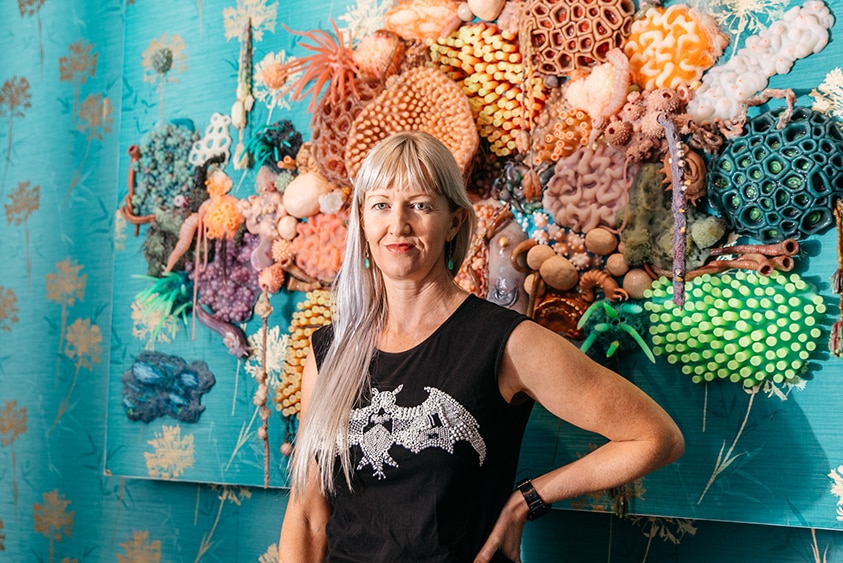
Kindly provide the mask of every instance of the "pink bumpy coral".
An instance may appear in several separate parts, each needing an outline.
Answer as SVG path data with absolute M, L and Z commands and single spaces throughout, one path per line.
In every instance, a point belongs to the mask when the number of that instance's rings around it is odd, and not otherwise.
M 624 176 L 625 168 L 625 154 L 605 145 L 598 145 L 596 149 L 584 148 L 558 162 L 543 198 L 544 208 L 551 213 L 557 224 L 585 233 L 598 226 L 602 226 L 614 229 L 617 225 L 617 214 L 627 206 L 630 181 Z
M 291 242 L 296 254 L 296 264 L 307 274 L 319 280 L 329 282 L 335 279 L 343 258 L 347 232 L 346 224 L 347 220 L 347 210 L 334 215 L 320 213 L 311 217 L 307 222 L 299 222 L 297 226 L 298 236 Z

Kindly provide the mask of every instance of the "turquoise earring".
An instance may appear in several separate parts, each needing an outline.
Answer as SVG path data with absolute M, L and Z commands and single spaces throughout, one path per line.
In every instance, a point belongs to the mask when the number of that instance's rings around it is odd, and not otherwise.
M 454 272 L 454 267 L 453 256 L 454 246 L 453 241 L 448 241 L 447 244 L 448 259 L 447 266 L 449 272 Z
M 371 266 L 369 256 L 369 253 L 367 249 L 366 254 L 364 261 L 364 265 L 365 269 L 369 270 Z

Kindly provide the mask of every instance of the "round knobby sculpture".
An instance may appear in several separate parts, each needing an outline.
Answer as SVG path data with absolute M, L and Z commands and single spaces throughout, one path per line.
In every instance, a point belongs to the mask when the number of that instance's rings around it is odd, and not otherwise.
M 709 166 L 708 183 L 708 202 L 726 221 L 730 229 L 753 237 L 763 242 L 777 242 L 789 238 L 800 239 L 823 230 L 834 222 L 832 210 L 834 198 L 843 195 L 843 133 L 830 117 L 803 107 L 797 107 L 787 125 L 781 129 L 775 128 L 784 107 L 758 116 L 750 120 L 745 134 L 729 142 L 721 154 L 714 158 Z

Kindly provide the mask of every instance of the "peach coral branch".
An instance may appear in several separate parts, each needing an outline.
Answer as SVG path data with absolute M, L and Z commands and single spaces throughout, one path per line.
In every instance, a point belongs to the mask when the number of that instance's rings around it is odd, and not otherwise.
M 355 96 L 359 98 L 354 85 L 354 78 L 357 73 L 357 66 L 352 57 L 353 53 L 352 38 L 349 36 L 348 45 L 344 43 L 343 36 L 332 18 L 331 23 L 335 36 L 333 37 L 327 32 L 320 29 L 308 31 L 296 31 L 283 24 L 284 29 L 292 34 L 309 39 L 316 44 L 301 43 L 301 46 L 315 54 L 293 60 L 281 66 L 279 71 L 290 75 L 303 70 L 303 75 L 281 93 L 281 97 L 293 89 L 292 97 L 298 101 L 311 96 L 308 112 L 312 114 L 316 107 L 319 95 L 325 84 L 329 83 L 328 95 L 334 104 L 340 100 L 340 93 L 345 91 L 347 83 Z M 313 85 L 306 89 L 307 85 L 315 81 Z

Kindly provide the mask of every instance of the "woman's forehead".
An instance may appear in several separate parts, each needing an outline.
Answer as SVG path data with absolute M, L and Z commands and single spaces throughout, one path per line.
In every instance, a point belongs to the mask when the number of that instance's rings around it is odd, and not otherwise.
M 426 189 L 422 186 L 401 184 L 402 185 L 372 187 L 363 194 L 364 198 L 377 197 L 388 197 L 399 196 L 407 198 L 421 196 L 437 198 L 444 197 L 441 193 L 430 189 Z

